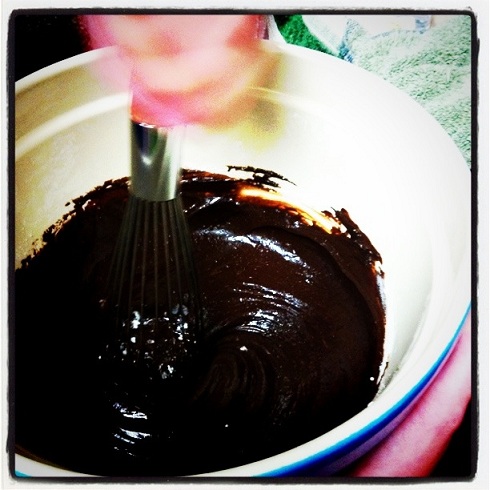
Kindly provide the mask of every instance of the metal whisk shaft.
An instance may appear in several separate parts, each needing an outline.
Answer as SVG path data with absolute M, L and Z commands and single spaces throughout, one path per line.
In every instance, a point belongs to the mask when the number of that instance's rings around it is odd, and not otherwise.
M 178 184 L 180 173 L 181 149 L 185 128 L 181 126 L 166 128 L 131 121 L 131 188 L 133 195 L 144 200 L 160 202 L 175 199 L 178 193 Z

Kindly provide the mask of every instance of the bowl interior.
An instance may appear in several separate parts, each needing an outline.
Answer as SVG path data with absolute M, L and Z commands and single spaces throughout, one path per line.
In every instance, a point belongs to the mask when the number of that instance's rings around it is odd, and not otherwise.
M 387 310 L 387 366 L 379 396 L 365 411 L 325 436 L 304 451 L 309 454 L 356 433 L 384 414 L 419 384 L 454 338 L 470 301 L 470 174 L 460 153 L 442 129 L 421 107 L 393 87 L 366 72 L 339 60 L 300 48 L 264 43 L 265 49 L 279 50 L 281 62 L 277 77 L 268 86 L 250 89 L 259 99 L 255 110 L 239 124 L 224 131 L 212 131 L 199 127 L 188 127 L 183 159 L 185 167 L 226 173 L 227 165 L 249 165 L 276 171 L 296 183 L 286 191 L 317 210 L 346 208 L 381 254 L 385 276 L 385 295 Z M 101 57 L 112 56 L 110 49 L 83 54 L 28 77 L 17 84 L 15 114 L 15 262 L 17 266 L 46 228 L 67 212 L 66 203 L 106 180 L 129 175 L 129 150 L 128 95 L 103 86 L 93 74 L 92 67 Z M 255 474 L 289 464 L 302 456 L 294 450 L 290 455 L 246 468 L 235 473 Z

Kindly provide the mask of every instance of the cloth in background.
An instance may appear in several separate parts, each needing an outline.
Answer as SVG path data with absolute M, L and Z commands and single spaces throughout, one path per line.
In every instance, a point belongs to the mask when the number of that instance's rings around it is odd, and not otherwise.
M 272 18 L 269 27 L 270 39 L 282 39 L 289 43 L 321 51 L 345 60 L 378 75 L 413 97 L 418 102 L 441 124 L 459 148 L 469 167 L 471 167 L 471 106 L 472 20 L 470 15 L 417 16 L 413 15 L 355 15 L 326 14 L 322 15 L 302 15 L 276 16 Z

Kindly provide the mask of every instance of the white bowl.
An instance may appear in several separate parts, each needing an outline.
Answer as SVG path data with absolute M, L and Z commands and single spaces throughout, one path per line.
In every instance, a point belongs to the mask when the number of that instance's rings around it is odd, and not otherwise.
M 363 70 L 329 56 L 303 48 L 264 42 L 264 49 L 279 50 L 282 67 L 271 86 L 253 89 L 261 100 L 256 111 L 240 124 L 223 132 L 211 132 L 198 127 L 189 130 L 183 158 L 189 168 L 224 171 L 227 164 L 251 165 L 276 171 L 296 183 L 301 194 L 316 210 L 345 207 L 383 256 L 387 313 L 387 367 L 378 396 L 366 409 L 333 430 L 301 446 L 265 460 L 213 474 L 231 476 L 275 476 L 301 474 L 331 474 L 360 457 L 394 429 L 433 378 L 450 351 L 469 310 L 471 299 L 470 244 L 470 173 L 458 149 L 437 122 L 413 100 L 389 84 Z M 110 49 L 85 53 L 44 69 L 17 82 L 15 113 L 15 263 L 19 264 L 45 229 L 68 211 L 64 204 L 106 180 L 129 174 L 128 93 L 111 91 L 96 79 L 92 69 L 97 60 L 114 55 Z M 73 475 L 17 455 L 15 469 L 18 475 Z

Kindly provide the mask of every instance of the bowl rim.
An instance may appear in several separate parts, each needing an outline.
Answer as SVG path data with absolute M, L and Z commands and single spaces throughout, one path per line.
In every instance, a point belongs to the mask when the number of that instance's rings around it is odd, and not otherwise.
M 297 447 L 269 458 L 241 466 L 206 474 L 206 476 L 250 476 L 251 472 L 259 476 L 285 476 L 318 464 L 323 460 L 330 459 L 332 465 L 352 449 L 361 445 L 372 445 L 380 439 L 375 437 L 381 429 L 386 429 L 384 436 L 394 428 L 394 424 L 401 418 L 429 385 L 451 352 L 466 320 L 471 314 L 471 298 L 466 304 L 464 312 L 459 313 L 460 323 L 451 327 L 447 342 L 442 349 L 420 364 L 418 373 L 406 373 L 410 388 L 402 394 L 395 391 L 387 391 L 376 405 L 370 404 L 360 413 L 370 416 L 368 424 L 362 423 L 359 414 L 353 417 L 328 433 Z M 48 66 L 17 81 L 15 85 L 15 95 L 19 94 L 24 90 L 49 78 L 78 67 L 84 67 L 115 51 L 115 48 L 104 48 L 99 50 L 89 51 Z M 266 46 L 274 45 L 279 51 L 323 63 L 328 59 L 330 63 L 347 63 L 343 61 L 303 47 L 263 40 Z M 321 449 L 320 446 L 327 444 L 329 439 L 335 439 L 341 430 L 345 431 L 346 426 L 349 430 L 344 437 L 337 438 L 335 443 Z M 369 76 L 376 77 L 367 71 L 353 65 L 347 64 L 354 70 L 361 70 Z M 392 85 L 376 76 L 379 83 L 388 85 L 393 89 Z

